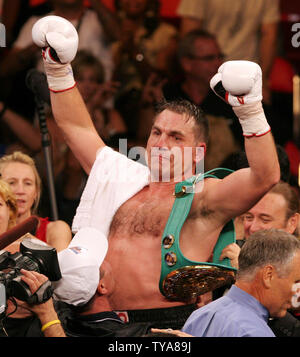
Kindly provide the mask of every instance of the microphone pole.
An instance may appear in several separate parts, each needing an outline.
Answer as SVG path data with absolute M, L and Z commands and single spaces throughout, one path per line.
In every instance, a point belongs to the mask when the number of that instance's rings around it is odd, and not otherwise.
M 46 166 L 46 170 L 51 210 L 53 221 L 58 220 L 58 214 L 56 198 L 55 189 L 53 169 L 52 163 L 51 146 L 51 139 L 47 127 L 45 110 L 44 106 L 47 100 L 43 98 L 42 99 L 43 95 L 39 95 L 39 88 L 35 84 L 35 79 L 41 79 L 44 74 L 36 72 L 36 70 L 30 70 L 27 74 L 26 80 L 29 88 L 33 91 L 39 120 L 40 131 L 41 135 L 41 140 Z M 37 83 L 39 84 L 39 80 Z
M 52 163 L 51 146 L 51 141 L 46 122 L 46 118 L 44 104 L 36 95 L 35 99 L 39 120 L 40 126 L 40 130 L 42 138 L 41 140 L 46 164 L 46 169 L 48 186 L 52 217 L 53 221 L 58 220 L 58 215 L 56 198 L 55 189 L 53 169 Z

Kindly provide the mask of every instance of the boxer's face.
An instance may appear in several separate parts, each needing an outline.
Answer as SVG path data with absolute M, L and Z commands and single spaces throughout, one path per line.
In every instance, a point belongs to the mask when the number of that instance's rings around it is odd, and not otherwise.
M 192 118 L 187 119 L 186 115 L 173 112 L 169 110 L 165 110 L 157 115 L 150 134 L 147 145 L 147 162 L 152 174 L 152 177 L 159 177 L 159 181 L 165 181 L 164 176 L 167 181 L 168 174 L 169 172 L 170 180 L 181 181 L 193 175 L 195 168 L 196 154 L 195 149 L 197 142 L 195 132 L 195 120 Z M 190 155 L 188 154 L 188 150 L 190 150 Z M 185 157 L 185 151 L 187 155 Z

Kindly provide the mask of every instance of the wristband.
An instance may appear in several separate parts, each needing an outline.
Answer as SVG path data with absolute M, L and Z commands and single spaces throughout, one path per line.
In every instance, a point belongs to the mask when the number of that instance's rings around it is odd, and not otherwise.
M 49 321 L 49 322 L 45 324 L 41 327 L 41 331 L 44 332 L 46 329 L 55 324 L 61 324 L 61 321 L 57 319 L 55 320 Z
M 255 103 L 240 105 L 242 106 L 233 106 L 232 108 L 237 116 L 242 127 L 244 137 L 261 136 L 271 131 L 270 127 L 265 116 L 263 108 L 261 102 L 255 102 Z
M 70 64 L 49 63 L 44 59 L 44 66 L 47 77 L 48 85 L 51 91 L 56 93 L 65 91 L 75 87 L 76 83 L 74 79 L 73 74 L 72 68 Z

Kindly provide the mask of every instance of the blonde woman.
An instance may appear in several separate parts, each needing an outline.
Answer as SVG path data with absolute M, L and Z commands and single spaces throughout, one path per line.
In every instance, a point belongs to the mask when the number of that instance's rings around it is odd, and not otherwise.
M 33 214 L 37 215 L 37 210 L 41 194 L 41 180 L 37 170 L 33 159 L 29 156 L 19 151 L 9 155 L 5 155 L 0 158 L 0 172 L 2 179 L 8 183 L 16 198 L 17 208 L 17 212 L 16 223 L 18 224 L 22 222 Z M 59 251 L 65 249 L 69 244 L 72 238 L 70 227 L 66 222 L 59 220 L 51 222 L 46 218 L 40 218 L 38 227 L 36 231 L 35 236 L 39 239 L 54 247 Z

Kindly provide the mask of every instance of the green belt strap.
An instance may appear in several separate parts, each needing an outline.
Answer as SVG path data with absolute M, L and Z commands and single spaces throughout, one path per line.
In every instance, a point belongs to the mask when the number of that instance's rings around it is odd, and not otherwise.
M 233 221 L 232 219 L 223 227 L 213 252 L 213 263 L 203 262 L 198 262 L 192 261 L 184 257 L 180 249 L 179 242 L 180 232 L 190 210 L 194 195 L 193 185 L 206 178 L 210 177 L 222 179 L 234 171 L 222 168 L 216 168 L 205 173 L 176 184 L 175 189 L 175 194 L 176 198 L 174 203 L 162 236 L 161 253 L 161 272 L 159 285 L 161 293 L 164 294 L 163 289 L 163 282 L 166 276 L 171 272 L 185 266 L 204 265 L 211 265 L 232 270 L 237 270 L 232 267 L 228 258 L 226 258 L 221 261 L 219 259 L 221 252 L 227 245 L 235 242 L 235 233 Z M 165 246 L 164 239 L 168 236 L 171 244 Z M 166 264 L 168 259 L 170 265 Z

